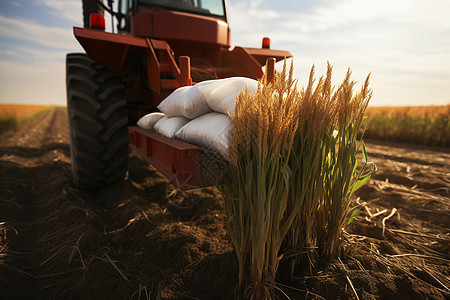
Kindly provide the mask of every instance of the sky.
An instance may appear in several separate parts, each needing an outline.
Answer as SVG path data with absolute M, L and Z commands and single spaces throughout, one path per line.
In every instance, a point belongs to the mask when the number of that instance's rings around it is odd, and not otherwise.
M 306 84 L 311 66 L 315 64 L 317 76 L 325 73 L 328 60 L 334 67 L 334 84 L 340 84 L 348 68 L 352 69 L 353 79 L 361 83 L 370 72 L 374 94 L 370 104 L 374 106 L 450 105 L 450 1 L 445 0 L 251 0 L 228 0 L 228 14 L 232 37 L 232 46 L 260 47 L 262 38 L 271 37 L 271 49 L 289 50 L 293 55 L 294 71 L 301 86 Z M 84 51 L 73 36 L 72 26 L 82 26 L 81 0 L 0 0 L 0 103 L 13 103 L 66 105 L 65 80 L 65 53 Z M 109 17 L 107 17 L 107 30 L 111 30 Z

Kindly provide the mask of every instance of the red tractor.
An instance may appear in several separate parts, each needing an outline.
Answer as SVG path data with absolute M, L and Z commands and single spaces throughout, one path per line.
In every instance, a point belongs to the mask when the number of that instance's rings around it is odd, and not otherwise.
M 83 0 L 85 28 L 74 27 L 74 35 L 87 53 L 72 53 L 67 55 L 66 68 L 67 103 L 70 129 L 72 169 L 75 186 L 84 189 L 97 189 L 124 179 L 127 169 L 128 147 L 133 148 L 182 189 L 205 185 L 205 173 L 202 164 L 202 148 L 140 129 L 135 125 L 137 120 L 146 113 L 158 110 L 157 105 L 176 88 L 209 79 L 240 76 L 258 79 L 263 75 L 262 67 L 270 57 L 272 63 L 291 56 L 288 51 L 270 50 L 270 40 L 264 39 L 262 48 L 230 47 L 230 29 L 227 22 L 226 0 L 118 0 L 119 13 L 112 11 L 112 1 L 108 0 L 109 8 L 97 0 Z M 107 10 L 118 19 L 117 33 L 106 33 L 103 10 Z

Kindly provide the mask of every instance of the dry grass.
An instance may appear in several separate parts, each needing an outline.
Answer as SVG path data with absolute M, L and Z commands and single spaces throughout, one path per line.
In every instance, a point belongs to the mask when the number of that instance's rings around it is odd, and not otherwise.
M 367 108 L 366 113 L 367 116 L 371 117 L 375 115 L 380 115 L 390 117 L 396 117 L 401 115 L 406 117 L 417 118 L 424 118 L 426 117 L 431 118 L 435 118 L 443 116 L 450 117 L 450 104 L 446 105 L 438 106 L 398 106 L 394 107 L 390 106 L 380 107 L 375 107 L 371 106 Z
M 0 225 L 0 266 L 3 262 L 4 258 L 6 255 L 7 244 L 6 231 L 6 226 L 4 222 L 1 222 Z
M 8 104 L 0 104 L 0 133 L 5 131 L 17 129 L 29 120 L 30 120 L 37 116 L 42 112 L 48 110 L 53 106 L 37 105 L 30 105 Z
M 19 121 L 20 121 L 33 115 L 40 111 L 49 109 L 53 106 L 41 105 L 31 105 L 9 104 L 1 104 L 0 107 L 0 119 L 14 118 L 15 119 Z
M 371 118 L 370 126 L 364 135 L 368 138 L 399 142 L 446 147 L 450 147 L 450 104 L 445 106 L 429 106 L 407 107 L 369 107 L 366 114 Z

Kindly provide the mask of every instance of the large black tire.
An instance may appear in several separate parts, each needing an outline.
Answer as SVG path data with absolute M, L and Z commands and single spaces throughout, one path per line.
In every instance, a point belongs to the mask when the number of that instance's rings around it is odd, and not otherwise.
M 105 67 L 95 62 L 84 54 L 79 53 L 67 54 L 66 64 L 67 105 L 70 131 L 72 168 L 74 183 L 78 188 L 94 190 L 123 180 L 127 170 L 128 148 L 128 134 L 127 130 L 128 120 L 126 110 L 126 102 L 124 98 L 124 89 L 121 79 Z
M 94 13 L 104 15 L 104 9 L 101 5 L 100 2 L 104 3 L 103 2 L 102 0 L 84 0 L 82 1 L 83 7 L 83 17 L 84 25 L 85 29 L 90 27 L 90 14 Z

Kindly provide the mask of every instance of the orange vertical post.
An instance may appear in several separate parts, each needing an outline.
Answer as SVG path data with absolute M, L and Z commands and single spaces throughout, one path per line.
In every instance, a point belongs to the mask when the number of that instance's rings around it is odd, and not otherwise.
M 275 62 L 276 62 L 275 58 L 268 58 L 266 62 L 267 82 L 273 83 L 275 78 Z
M 180 72 L 181 72 L 180 76 L 181 80 L 180 84 L 183 86 L 190 85 L 192 85 L 191 71 L 190 62 L 190 58 L 187 56 L 180 56 L 179 59 Z

